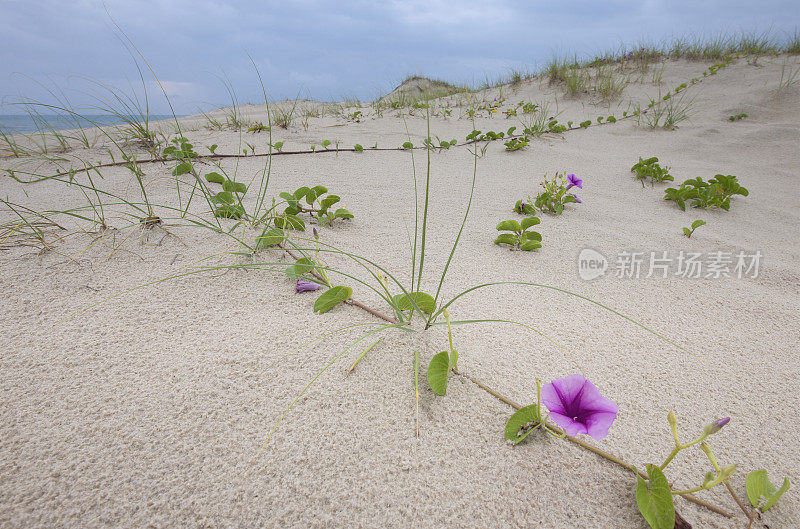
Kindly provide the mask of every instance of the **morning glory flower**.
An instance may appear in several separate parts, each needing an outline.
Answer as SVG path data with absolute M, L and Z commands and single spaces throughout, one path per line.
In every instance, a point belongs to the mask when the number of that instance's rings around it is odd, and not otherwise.
M 726 425 L 730 422 L 730 417 L 726 417 L 724 418 L 718 419 L 711 423 L 705 426 L 704 431 L 705 434 L 710 435 L 717 433 L 719 431 Z
M 298 279 L 296 286 L 296 292 L 299 293 L 307 291 L 314 291 L 320 288 L 320 285 L 314 282 Z
M 582 201 L 578 196 L 574 195 L 573 196 L 573 197 L 577 203 L 582 203 Z
M 552 381 L 544 386 L 541 393 L 541 402 L 549 410 L 551 419 L 566 431 L 567 435 L 574 436 L 581 434 L 587 434 L 598 440 L 606 437 L 619 409 L 615 403 L 602 395 L 592 383 L 580 374 L 573 374 Z
M 576 174 L 568 174 L 567 177 L 569 184 L 566 189 L 568 190 L 573 187 L 577 187 L 582 190 L 582 179 L 579 178 L 574 175 Z

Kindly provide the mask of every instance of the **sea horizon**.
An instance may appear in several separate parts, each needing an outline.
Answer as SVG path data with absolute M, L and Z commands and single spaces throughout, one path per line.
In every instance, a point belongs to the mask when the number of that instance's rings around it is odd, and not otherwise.
M 58 114 L 38 114 L 34 117 L 27 114 L 0 114 L 0 132 L 7 134 L 28 134 L 51 130 L 65 130 L 122 124 L 129 122 L 119 116 L 108 114 L 90 114 L 79 116 L 66 116 Z M 156 121 L 173 118 L 172 115 L 153 114 L 149 116 L 149 120 Z M 142 122 L 141 116 L 127 118 L 131 121 Z

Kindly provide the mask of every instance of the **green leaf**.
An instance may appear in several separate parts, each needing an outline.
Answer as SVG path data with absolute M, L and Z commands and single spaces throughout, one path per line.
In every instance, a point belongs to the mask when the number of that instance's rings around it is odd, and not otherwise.
M 693 230 L 701 226 L 706 225 L 706 222 L 698 219 L 692 223 L 691 228 Z
M 242 183 L 238 182 L 234 182 L 229 180 L 223 181 L 223 191 L 233 192 L 237 193 L 242 194 L 246 193 L 247 189 L 246 185 Z
M 172 172 L 172 176 L 179 176 L 191 172 L 192 168 L 191 164 L 187 162 L 183 162 L 174 168 Z
M 320 203 L 320 214 L 324 214 L 330 206 L 340 201 L 340 197 L 336 195 L 329 195 L 323 199 Z
M 674 529 L 675 521 L 675 514 L 672 493 L 666 477 L 658 467 L 648 464 L 647 471 L 649 478 L 649 484 L 637 473 L 636 499 L 639 510 L 652 529 Z
M 290 278 L 295 279 L 307 274 L 315 268 L 315 264 L 313 260 L 309 258 L 304 258 L 299 259 L 293 264 L 286 269 L 286 273 Z
M 279 196 L 285 200 L 291 205 L 296 205 L 298 201 L 298 197 L 297 199 L 294 194 L 286 192 L 281 192 Z
M 405 149 L 413 149 L 413 144 L 409 141 L 402 143 L 402 148 Z
M 327 188 L 321 185 L 317 185 L 310 189 L 306 193 L 306 200 L 309 205 L 313 204 L 313 202 L 323 194 L 327 193 Z
M 518 444 L 528 436 L 535 428 L 531 427 L 525 430 L 521 434 L 520 430 L 526 425 L 530 423 L 541 423 L 540 407 L 537 403 L 522 408 L 514 413 L 509 419 L 506 424 L 505 431 L 505 440 L 512 441 L 514 445 Z
M 519 232 L 523 230 L 519 223 L 515 220 L 507 220 L 498 224 L 496 228 L 499 231 L 508 231 Z
M 790 482 L 788 478 L 785 478 L 781 488 L 777 489 L 768 479 L 767 471 L 763 469 L 754 471 L 748 474 L 746 478 L 746 488 L 749 499 L 753 507 L 758 509 L 763 512 L 771 508 L 784 493 L 790 489 Z
M 412 299 L 416 304 L 424 313 L 431 314 L 434 312 L 436 307 L 434 298 L 429 294 L 422 292 L 412 292 L 409 294 L 404 294 L 404 293 L 393 296 L 392 300 L 399 310 L 411 310 L 413 306 Z
M 535 217 L 528 217 L 522 220 L 521 225 L 522 230 L 525 230 L 530 227 L 536 225 L 540 223 L 540 219 L 539 218 L 534 216 Z
M 343 208 L 340 208 L 336 210 L 334 214 L 334 218 L 345 218 L 350 219 L 354 218 L 353 214 L 351 213 L 347 210 Z
M 525 241 L 536 241 L 540 242 L 542 241 L 542 237 L 540 233 L 535 231 L 527 231 L 522 234 L 522 240 Z
M 531 251 L 536 249 L 541 248 L 542 244 L 538 241 L 527 241 L 521 244 L 521 250 L 526 251 Z
M 689 228 L 684 227 L 683 229 L 682 227 L 685 236 L 690 237 L 692 232 Z
M 212 201 L 218 204 L 233 204 L 234 200 L 233 194 L 227 191 L 223 191 L 216 194 L 212 199 Z
M 434 356 L 428 367 L 427 374 L 427 379 L 430 387 L 437 395 L 444 396 L 446 393 L 450 363 L 449 352 L 443 351 Z
M 356 152 L 360 152 L 359 153 L 363 152 L 363 146 L 362 146 L 359 144 L 355 144 L 354 148 Z
M 327 148 L 331 143 L 331 141 L 329 140 L 323 140 L 321 144 L 323 148 Z
M 293 193 L 293 197 L 297 200 L 299 200 L 305 196 L 310 190 L 307 186 L 303 186 L 299 188 Z
M 314 312 L 318 312 L 321 314 L 328 312 L 337 305 L 345 301 L 351 297 L 352 293 L 352 288 L 339 285 L 331 288 L 320 296 L 316 301 L 313 308 Z
M 265 247 L 277 245 L 283 242 L 285 235 L 283 231 L 277 228 L 273 228 L 264 231 L 257 239 L 257 247 Z
M 215 209 L 213 213 L 214 217 L 237 219 L 244 215 L 244 210 L 239 204 L 235 205 L 227 204 L 222 206 Z
M 215 172 L 212 172 L 205 175 L 206 180 L 209 182 L 215 183 L 222 184 L 225 182 L 225 178 L 221 175 L 220 174 Z
M 512 246 L 516 246 L 519 241 L 519 239 L 517 235 L 509 233 L 505 233 L 499 235 L 495 241 L 495 244 L 501 245 L 502 244 L 506 244 Z
M 284 229 L 292 229 L 301 231 L 305 231 L 305 224 L 303 220 L 298 217 L 294 215 L 288 214 L 283 215 L 285 216 L 279 216 L 274 218 L 274 223 L 276 227 Z

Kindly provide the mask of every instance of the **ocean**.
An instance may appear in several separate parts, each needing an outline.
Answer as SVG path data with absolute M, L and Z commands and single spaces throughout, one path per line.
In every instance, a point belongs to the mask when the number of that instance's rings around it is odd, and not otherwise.
M 80 118 L 51 114 L 38 115 L 36 121 L 29 115 L 0 115 L 0 132 L 5 134 L 34 133 L 44 128 L 50 127 L 54 130 L 76 129 L 78 125 L 82 128 L 89 128 L 98 125 L 111 125 L 125 123 L 119 117 L 107 114 L 99 115 L 87 115 Z M 153 121 L 171 119 L 172 115 L 151 115 L 149 120 Z M 45 124 L 38 120 L 43 120 Z

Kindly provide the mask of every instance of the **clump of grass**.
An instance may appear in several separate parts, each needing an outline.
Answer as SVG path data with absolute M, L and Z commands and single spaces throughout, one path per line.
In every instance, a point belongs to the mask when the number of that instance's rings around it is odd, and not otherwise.
M 292 125 L 297 104 L 297 99 L 295 99 L 291 107 L 288 108 L 276 105 L 273 110 L 273 123 L 281 128 L 286 129 Z
M 775 91 L 776 96 L 781 94 L 785 90 L 796 84 L 800 81 L 798 77 L 800 74 L 800 66 L 795 67 L 789 64 L 788 60 L 784 60 L 782 64 L 778 85 Z
M 693 99 L 686 98 L 685 91 L 678 94 L 669 93 L 665 96 L 661 96 L 660 89 L 658 99 L 652 99 L 648 107 L 644 109 L 638 108 L 636 112 L 637 118 L 637 123 L 641 125 L 643 123 L 647 126 L 654 129 L 659 128 L 670 130 L 676 128 L 677 124 L 689 119 L 693 104 Z
M 544 100 L 538 103 L 527 103 L 520 106 L 523 115 L 517 117 L 522 126 L 525 135 L 540 136 L 549 130 L 548 124 L 551 118 L 548 116 L 549 108 L 548 101 Z
M 201 112 L 206 120 L 205 128 L 208 130 L 212 130 L 221 131 L 226 129 L 228 125 L 224 123 L 218 119 L 203 111 Z
M 657 86 L 661 86 L 663 74 L 667 65 L 663 64 L 659 67 L 655 67 L 652 72 L 651 77 L 651 83 Z
M 748 60 L 751 64 L 756 65 L 759 58 L 768 55 L 777 55 L 780 51 L 780 47 L 771 38 L 768 32 L 759 33 L 755 32 L 742 32 L 738 40 L 734 41 L 733 53 L 740 53 L 748 56 Z
M 563 83 L 570 66 L 566 59 L 561 59 L 553 57 L 546 67 L 544 74 L 546 75 L 550 84 L 554 84 Z
M 500 84 L 506 84 L 515 87 L 519 85 L 524 81 L 528 80 L 532 78 L 531 72 L 526 70 L 522 70 L 512 69 L 506 78 L 501 80 Z
M 609 102 L 618 98 L 630 82 L 630 77 L 621 75 L 615 72 L 613 67 L 609 66 L 605 66 L 598 69 L 596 73 L 594 89 L 601 97 L 604 101 Z
M 134 143 L 151 152 L 155 152 L 161 143 L 158 131 L 151 127 L 149 97 L 143 73 L 138 62 L 134 58 L 134 63 L 139 74 L 141 89 L 141 96 L 133 89 L 128 93 L 96 80 L 88 80 L 94 87 L 95 98 L 99 102 L 92 110 L 112 116 L 122 125 L 116 132 L 123 143 Z
M 21 145 L 17 140 L 16 135 L 10 132 L 6 132 L 2 129 L 0 129 L 0 157 L 18 157 L 30 155 L 30 150 Z
M 0 225 L 0 248 L 14 246 L 25 246 L 39 248 L 39 254 L 52 250 L 56 242 L 64 237 L 53 236 L 49 241 L 48 236 L 52 228 L 65 231 L 66 229 L 55 222 L 45 214 L 34 211 L 24 206 L 0 199 L 0 203 L 4 204 L 14 215 L 16 219 Z
M 564 85 L 567 95 L 574 97 L 588 92 L 588 88 L 590 80 L 589 74 L 581 68 L 575 67 L 569 67 L 564 74 Z
M 789 38 L 785 48 L 786 53 L 792 55 L 796 55 L 800 54 L 800 31 L 796 31 Z

